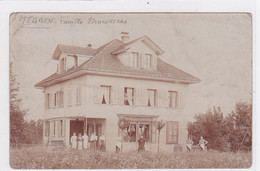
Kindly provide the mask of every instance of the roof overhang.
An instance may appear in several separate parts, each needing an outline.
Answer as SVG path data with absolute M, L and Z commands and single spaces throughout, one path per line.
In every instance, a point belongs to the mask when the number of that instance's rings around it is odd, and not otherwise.
M 111 71 L 103 71 L 97 70 L 91 69 L 93 70 L 88 69 L 80 70 L 70 73 L 59 78 L 56 78 L 34 86 L 37 88 L 42 88 L 50 86 L 58 83 L 63 82 L 67 80 L 72 79 L 88 74 L 95 75 L 99 75 L 117 77 L 122 77 L 136 79 L 149 80 L 160 81 L 177 83 L 182 84 L 191 84 L 200 82 L 200 80 L 193 80 L 181 79 L 167 78 L 152 76 L 136 75 L 124 73 L 115 72 Z

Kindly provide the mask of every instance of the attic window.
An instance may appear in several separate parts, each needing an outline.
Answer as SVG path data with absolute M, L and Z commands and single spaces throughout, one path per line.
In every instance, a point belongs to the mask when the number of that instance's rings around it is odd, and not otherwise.
M 152 60 L 151 62 L 152 57 L 151 54 L 143 54 L 141 58 L 141 67 L 143 68 L 150 69 L 151 68 Z
M 133 62 L 133 67 L 137 68 L 138 66 L 139 68 L 138 57 L 138 53 L 136 52 L 132 52 Z

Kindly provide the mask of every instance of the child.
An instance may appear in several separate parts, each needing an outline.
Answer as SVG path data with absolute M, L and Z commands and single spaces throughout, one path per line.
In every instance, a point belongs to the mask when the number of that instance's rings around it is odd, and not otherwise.
M 72 148 L 75 149 L 77 148 L 77 139 L 76 132 L 74 132 L 73 135 L 70 140 L 72 145 Z
M 82 135 L 83 141 L 83 148 L 86 149 L 88 148 L 88 137 L 86 133 L 84 133 L 83 137 Z
M 81 133 L 79 133 L 78 140 L 78 150 L 82 150 L 83 140 L 82 135 L 81 137 Z

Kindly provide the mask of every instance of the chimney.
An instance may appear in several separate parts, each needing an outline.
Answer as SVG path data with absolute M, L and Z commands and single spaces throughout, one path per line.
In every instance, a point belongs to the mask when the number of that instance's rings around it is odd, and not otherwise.
M 128 33 L 129 34 L 128 32 L 121 32 L 121 36 L 122 34 L 121 38 L 124 43 L 127 43 L 128 42 L 130 37 L 129 37 Z

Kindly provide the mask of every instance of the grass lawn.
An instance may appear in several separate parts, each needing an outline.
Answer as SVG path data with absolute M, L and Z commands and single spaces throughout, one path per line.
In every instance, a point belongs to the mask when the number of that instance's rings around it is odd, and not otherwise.
M 84 151 L 80 151 L 69 148 L 61 147 L 32 147 L 30 148 L 17 150 L 11 149 L 10 152 L 10 167 L 18 169 L 37 169 L 42 168 L 46 169 L 65 168 L 77 168 L 92 169 L 97 168 L 102 169 L 108 168 L 115 169 L 126 168 L 130 169 L 139 168 L 247 168 L 251 167 L 252 159 L 251 152 L 245 153 L 232 153 L 213 151 L 202 152 L 201 151 L 170 153 L 154 153 L 146 152 L 139 154 L 135 151 L 122 153 L 118 154 L 114 152 L 104 152 L 96 151 L 96 152 L 88 150 Z

